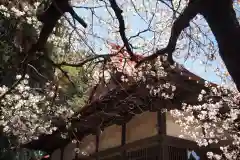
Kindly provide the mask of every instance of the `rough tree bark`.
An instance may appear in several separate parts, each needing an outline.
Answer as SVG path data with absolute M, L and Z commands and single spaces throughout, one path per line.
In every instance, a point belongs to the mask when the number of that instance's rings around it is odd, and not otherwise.
M 46 53 L 48 52 L 43 52 L 45 56 L 41 56 L 34 54 L 38 51 L 44 51 L 45 43 L 46 45 L 47 40 L 52 32 L 58 21 L 64 14 L 64 13 L 69 12 L 74 19 L 75 20 L 76 20 L 86 29 L 87 25 L 85 21 L 77 15 L 78 14 L 74 11 L 72 6 L 70 5 L 69 0 L 51 0 L 51 3 L 49 7 L 41 14 L 37 14 L 37 16 L 38 20 L 42 22 L 43 24 L 39 37 L 36 43 L 32 45 L 28 52 L 27 53 L 23 53 L 24 57 L 25 57 L 20 67 L 23 70 L 25 70 L 27 64 L 31 62 L 38 61 L 38 58 L 41 57 L 46 59 L 47 57 L 47 62 L 48 62 L 52 65 L 54 64 L 52 60 L 51 61 Z M 57 65 L 53 66 L 56 67 L 56 66 Z
M 74 19 L 76 19 L 85 29 L 87 26 L 87 25 L 83 19 L 79 17 L 73 9 L 71 5 L 69 4 L 69 0 L 52 0 L 52 2 L 48 9 L 42 14 L 37 17 L 39 21 L 43 22 L 43 26 L 38 39 L 37 43 L 31 47 L 30 52 L 34 52 L 42 49 L 46 43 L 48 38 L 52 32 L 59 19 L 62 17 L 65 12 L 69 12 Z
M 240 27 L 237 19 L 236 14 L 233 8 L 233 0 L 190 0 L 187 7 L 185 8 L 183 12 L 176 20 L 173 25 L 170 38 L 167 47 L 158 51 L 152 55 L 145 58 L 138 63 L 136 67 L 142 63 L 146 61 L 151 60 L 155 58 L 160 55 L 167 53 L 168 55 L 168 59 L 173 62 L 172 58 L 172 54 L 175 49 L 177 40 L 179 36 L 183 29 L 189 26 L 189 22 L 198 14 L 203 15 L 212 31 L 217 41 L 220 55 L 224 62 L 228 71 L 230 74 L 233 80 L 236 84 L 238 91 L 240 91 L 240 68 L 238 68 L 238 63 L 240 63 L 240 43 L 239 45 L 240 39 Z

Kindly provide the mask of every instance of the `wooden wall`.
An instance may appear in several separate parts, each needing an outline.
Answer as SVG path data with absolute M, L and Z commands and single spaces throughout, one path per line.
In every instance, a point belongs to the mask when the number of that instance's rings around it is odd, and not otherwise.
M 112 125 L 112 126 L 105 128 L 103 132 L 101 134 L 99 138 L 99 151 L 100 151 L 110 148 L 118 146 L 122 145 L 121 144 L 122 128 L 123 127 L 116 125 Z
M 183 133 L 182 131 L 181 133 L 181 129 L 182 129 L 180 125 L 175 123 L 175 119 L 171 116 L 169 112 L 167 112 L 166 115 L 166 129 L 167 135 L 179 138 L 180 135 L 183 135 L 182 139 L 190 140 L 194 141 L 194 139 L 188 135 Z M 200 136 L 203 135 L 201 127 L 198 127 L 201 125 L 196 124 L 191 126 L 190 127 L 189 129 L 193 132 L 194 132 L 196 136 Z
M 126 128 L 126 143 L 129 143 L 138 140 L 157 135 L 158 132 L 157 127 L 157 113 L 155 112 L 144 112 L 144 113 L 137 115 L 130 121 L 127 123 Z

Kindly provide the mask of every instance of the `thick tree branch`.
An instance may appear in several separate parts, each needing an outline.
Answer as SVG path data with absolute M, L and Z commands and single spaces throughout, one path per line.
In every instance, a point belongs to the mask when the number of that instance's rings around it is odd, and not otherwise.
M 163 49 L 157 51 L 153 54 L 147 57 L 146 57 L 139 62 L 137 63 L 136 67 L 140 66 L 140 65 L 146 61 L 150 61 L 158 57 L 159 55 L 168 54 L 168 61 L 172 64 L 173 64 L 172 53 L 174 52 L 178 38 L 181 33 L 185 28 L 189 26 L 189 24 L 190 20 L 196 16 L 199 11 L 199 7 L 197 3 L 190 2 L 183 12 L 176 20 L 173 25 L 171 32 L 171 36 L 168 43 L 167 47 Z
M 99 58 L 104 58 L 102 59 L 108 60 L 110 57 L 118 55 L 116 54 L 105 54 L 103 55 L 95 55 L 87 58 L 81 62 L 74 64 L 68 63 L 66 62 L 56 63 L 47 56 L 45 55 L 40 56 L 40 58 L 44 58 L 43 59 L 54 67 L 60 70 L 64 76 L 65 76 L 74 88 L 76 88 L 75 84 L 74 83 L 71 79 L 67 72 L 63 69 L 62 70 L 62 66 L 80 67 L 81 67 L 87 63 Z
M 171 56 L 172 52 L 175 48 L 177 40 L 182 30 L 189 25 L 190 20 L 198 13 L 203 15 L 212 31 L 217 41 L 220 55 L 224 62 L 228 71 L 230 74 L 233 80 L 236 84 L 238 91 L 240 91 L 240 71 L 239 67 L 240 57 L 239 50 L 240 52 L 240 44 L 239 46 L 240 38 L 240 26 L 236 16 L 236 14 L 233 8 L 233 0 L 210 0 L 212 1 L 206 0 L 190 0 L 188 5 L 185 9 L 183 13 L 177 18 L 173 25 L 170 39 L 168 44 L 166 48 L 159 51 L 148 57 L 147 57 L 137 64 L 138 66 L 145 61 L 153 59 L 160 55 L 167 53 Z M 171 59 L 171 57 L 167 59 Z
M 125 33 L 125 24 L 122 14 L 123 11 L 121 10 L 115 0 L 109 0 L 111 6 L 114 11 L 119 23 L 119 29 L 120 35 L 125 46 L 131 58 L 131 60 L 136 61 L 137 61 L 137 59 L 132 51 L 132 50 L 129 43 Z
M 137 68 L 138 67 L 143 63 L 147 61 L 151 61 L 158 57 L 160 55 L 162 55 L 168 53 L 168 60 L 171 64 L 173 61 L 171 55 L 172 53 L 167 51 L 170 50 L 166 47 L 167 48 L 164 48 L 155 52 L 155 53 L 151 55 L 144 58 L 138 62 L 135 66 Z
M 44 23 L 43 24 L 42 30 L 41 30 L 39 38 L 36 44 L 31 48 L 30 52 L 33 52 L 38 51 L 44 48 L 44 46 L 46 43 L 48 38 L 52 32 L 59 19 L 62 17 L 65 12 L 69 12 L 72 16 L 74 18 L 85 28 L 87 27 L 87 25 L 84 21 L 83 19 L 78 16 L 70 5 L 68 1 L 69 0 L 53 0 L 52 3 L 46 11 L 40 15 L 38 15 L 38 20 L 39 20 Z
M 72 7 L 71 7 L 68 12 L 70 13 L 73 18 L 74 19 L 78 21 L 84 28 L 87 28 L 87 24 L 82 18 L 78 16 L 76 12 L 74 11 Z

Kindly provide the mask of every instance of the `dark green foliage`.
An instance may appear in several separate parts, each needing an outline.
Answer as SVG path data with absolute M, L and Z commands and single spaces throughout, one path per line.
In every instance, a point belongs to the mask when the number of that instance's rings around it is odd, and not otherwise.
M 46 153 L 39 151 L 30 150 L 26 149 L 12 149 L 10 145 L 11 141 L 10 139 L 5 136 L 0 136 L 0 160 L 40 160 L 42 156 L 44 156 Z

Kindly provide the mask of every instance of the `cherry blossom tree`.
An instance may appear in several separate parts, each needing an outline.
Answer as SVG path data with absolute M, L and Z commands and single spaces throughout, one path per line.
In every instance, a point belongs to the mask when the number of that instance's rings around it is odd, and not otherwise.
M 53 90 L 60 87 L 55 84 L 49 90 L 48 81 L 54 82 L 60 77 L 66 78 L 69 83 L 75 86 L 72 77 L 66 67 L 73 67 L 89 69 L 88 65 L 93 63 L 95 67 L 89 67 L 93 72 L 86 76 L 91 84 L 99 83 L 99 79 L 109 80 L 114 69 L 123 71 L 127 76 L 122 77 L 123 81 L 130 83 L 140 81 L 145 81 L 147 76 L 151 75 L 160 79 L 168 74 L 163 65 L 168 62 L 164 61 L 165 56 L 158 55 L 168 54 L 167 59 L 171 67 L 182 67 L 178 64 L 184 65 L 198 61 L 197 67 L 205 67 L 211 74 L 215 74 L 229 86 L 233 86 L 231 91 L 222 87 L 213 87 L 206 82 L 206 86 L 210 88 L 210 92 L 202 91 L 199 95 L 199 101 L 205 102 L 201 105 L 182 104 L 183 111 L 175 110 L 171 111 L 177 122 L 184 128 L 183 132 L 187 133 L 193 137 L 199 145 L 206 145 L 227 139 L 232 141 L 231 145 L 220 147 L 223 152 L 220 156 L 209 152 L 209 158 L 222 159 L 239 159 L 239 99 L 239 94 L 236 90 L 233 80 L 239 90 L 239 70 L 237 66 L 239 60 L 238 51 L 239 25 L 237 19 L 239 14 L 237 1 L 227 0 L 191 0 L 187 1 L 181 0 L 144 0 L 140 1 L 130 0 L 72 1 L 71 5 L 75 10 L 76 14 L 64 14 L 48 28 L 45 23 L 38 21 L 36 14 L 40 2 L 30 0 L 21 5 L 17 1 L 9 2 L 0 1 L 0 12 L 3 17 L 13 19 L 30 25 L 34 28 L 37 35 L 35 39 L 25 42 L 26 46 L 19 42 L 14 44 L 18 52 L 23 54 L 24 63 L 20 63 L 22 67 L 18 72 L 17 80 L 10 86 L 1 85 L 0 95 L 2 116 L 1 121 L 5 132 L 19 137 L 19 142 L 23 143 L 36 138 L 43 133 L 50 134 L 56 129 L 52 121 L 56 117 L 62 117 L 65 121 L 73 114 L 72 110 L 61 104 L 52 104 L 51 99 L 58 96 Z M 31 67 L 38 71 L 38 67 L 31 65 L 41 59 L 54 69 L 54 79 L 47 79 L 47 84 L 41 87 L 42 93 L 34 91 L 34 87 L 28 85 L 29 80 L 25 69 Z M 176 88 L 173 84 L 167 83 L 160 86 L 148 86 L 151 90 L 151 94 L 169 99 L 173 97 Z M 205 135 L 195 135 L 186 128 L 193 123 L 200 123 Z M 87 29 L 75 22 L 77 14 L 86 21 Z M 7 56 L 14 51 L 4 43 L 4 52 Z M 114 51 L 112 50 L 113 44 L 117 44 Z M 98 81 L 91 79 L 92 74 Z M 48 19 L 52 20 L 51 15 L 47 15 Z M 157 68 L 156 73 L 151 70 Z M 171 92 L 164 92 L 168 88 Z M 43 78 L 46 75 L 38 74 Z M 135 69 L 135 65 L 140 66 Z M 172 65 L 173 61 L 177 63 Z M 226 131 L 229 136 L 226 137 Z

